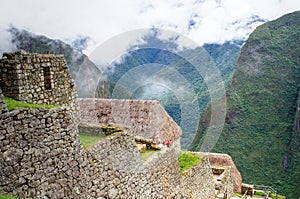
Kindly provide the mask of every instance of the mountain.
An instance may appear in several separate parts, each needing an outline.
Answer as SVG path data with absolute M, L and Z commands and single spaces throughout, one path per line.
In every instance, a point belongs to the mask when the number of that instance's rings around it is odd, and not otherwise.
M 227 101 L 227 112 L 224 127 L 218 141 L 213 150 L 213 152 L 227 153 L 231 155 L 243 176 L 243 181 L 249 183 L 262 184 L 272 186 L 284 194 L 289 198 L 298 198 L 300 195 L 299 189 L 300 179 L 300 160 L 299 115 L 297 106 L 300 84 L 300 12 L 298 11 L 284 16 L 276 20 L 264 24 L 258 27 L 250 36 L 242 49 L 235 68 L 232 82 L 226 91 Z M 196 151 L 200 149 L 207 131 L 210 118 L 210 106 L 201 115 L 197 132 L 189 149 Z
M 78 92 L 79 97 L 93 97 L 97 94 L 94 92 L 101 93 L 100 97 L 107 97 L 109 94 L 109 90 L 105 89 L 101 91 L 96 91 L 96 89 L 99 79 L 102 75 L 101 71 L 97 67 L 91 60 L 79 50 L 64 42 L 60 40 L 56 40 L 48 38 L 42 35 L 37 35 L 25 30 L 21 30 L 14 27 L 10 27 L 9 31 L 12 37 L 12 41 L 11 42 L 15 45 L 17 49 L 22 49 L 28 52 L 36 53 L 49 54 L 60 54 L 64 55 L 70 71 L 73 78 L 75 82 Z M 75 41 L 75 46 L 82 46 L 88 39 L 86 36 Z
M 154 36 L 150 36 L 146 39 L 146 44 L 135 46 L 128 53 L 121 62 L 112 64 L 104 73 L 110 81 L 122 86 L 122 93 L 121 97 L 115 93 L 117 89 L 112 88 L 113 93 L 112 98 L 154 99 L 159 100 L 171 117 L 180 125 L 183 130 L 183 134 L 181 138 L 181 143 L 183 148 L 187 148 L 191 142 L 196 130 L 199 116 L 206 107 L 210 100 L 207 86 L 202 76 L 196 69 L 195 64 L 203 66 L 207 63 L 206 67 L 210 67 L 215 66 L 220 73 L 226 85 L 230 82 L 234 66 L 240 51 L 241 41 L 227 42 L 223 44 L 205 44 L 204 46 L 193 49 L 185 49 L 181 51 L 176 51 L 177 45 L 169 41 L 161 40 Z M 189 90 L 194 94 L 190 99 L 184 94 L 179 91 L 183 86 L 185 90 Z M 131 87 L 131 91 L 125 91 L 129 95 L 124 95 L 123 89 Z M 185 57 L 192 57 L 194 62 L 192 65 Z M 147 44 L 158 46 L 157 48 L 149 48 Z M 191 108 L 195 104 L 195 109 Z

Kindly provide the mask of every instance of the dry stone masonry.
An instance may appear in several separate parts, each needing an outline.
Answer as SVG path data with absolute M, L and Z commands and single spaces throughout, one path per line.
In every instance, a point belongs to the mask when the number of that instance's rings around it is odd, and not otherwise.
M 35 104 L 43 104 L 62 105 L 68 107 L 71 111 L 74 117 L 78 119 L 78 115 L 77 94 L 74 82 L 71 76 L 67 65 L 63 55 L 41 54 L 37 54 L 27 53 L 23 51 L 18 51 L 14 53 L 4 53 L 2 58 L 0 61 L 0 86 L 4 95 L 13 98 L 17 100 Z
M 79 126 L 79 116 L 78 112 L 76 88 L 69 74 L 67 66 L 62 56 L 30 54 L 22 51 L 14 53 L 5 53 L 0 62 L 1 81 L 0 98 L 0 185 L 2 192 L 12 194 L 20 198 L 96 198 L 100 199 L 109 198 L 126 198 L 196 199 L 213 199 L 215 189 L 209 158 L 206 154 L 194 154 L 204 156 L 203 160 L 182 175 L 179 168 L 178 157 L 180 150 L 180 141 L 181 129 L 170 117 L 157 101 L 85 99 L 80 100 L 82 122 Z M 62 105 L 58 108 L 48 109 L 30 109 L 24 108 L 8 112 L 2 94 L 31 103 L 56 104 Z M 79 138 L 78 130 L 89 135 L 98 135 L 102 133 L 107 137 L 88 149 L 84 149 Z M 149 143 L 153 146 L 161 146 L 158 150 L 146 160 L 142 160 L 136 141 Z M 158 145 L 172 139 L 172 144 L 168 147 L 164 145 Z M 232 179 L 226 179 L 229 183 Z
M 181 129 L 173 120 L 164 109 L 158 101 L 152 100 L 126 100 L 104 99 L 92 99 L 85 98 L 83 99 L 79 99 L 80 113 L 82 123 L 103 124 L 113 124 L 121 126 L 130 127 L 132 132 L 136 136 L 141 136 L 150 139 L 154 142 L 159 144 L 169 140 L 175 140 L 179 139 L 182 133 Z
M 201 162 L 184 173 L 183 176 L 185 188 L 188 194 L 189 198 L 207 198 L 207 199 L 211 198 L 215 198 L 215 189 L 213 176 L 212 172 L 208 158 L 209 157 L 204 154 L 200 153 L 195 153 L 194 151 L 193 155 L 203 156 Z
M 231 180 L 233 184 L 233 191 L 231 192 L 240 193 L 241 193 L 242 181 L 242 177 L 239 171 L 233 161 L 231 157 L 227 154 L 209 153 L 208 155 L 211 166 L 211 167 L 216 168 L 221 168 L 228 167 L 228 175 L 231 175 Z
M 7 108 L 7 107 L 4 101 L 4 97 L 2 93 L 2 91 L 0 88 L 0 114 L 6 113 L 8 111 Z

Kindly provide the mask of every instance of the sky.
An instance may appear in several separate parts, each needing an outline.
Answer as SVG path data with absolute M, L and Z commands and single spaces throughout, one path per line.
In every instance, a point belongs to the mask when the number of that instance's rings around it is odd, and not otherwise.
M 9 48 L 9 36 L 5 31 L 10 25 L 55 39 L 60 39 L 69 43 L 80 36 L 89 36 L 90 40 L 85 51 L 88 54 L 96 46 L 115 36 L 125 32 L 143 28 L 160 28 L 175 31 L 193 40 L 201 45 L 204 43 L 220 43 L 234 39 L 246 39 L 251 32 L 259 25 L 264 22 L 258 22 L 250 23 L 255 15 L 264 20 L 273 20 L 283 15 L 300 9 L 300 0 L 125 0 L 53 0 L 49 1 L 39 0 L 0 0 L 0 41 L 2 48 Z

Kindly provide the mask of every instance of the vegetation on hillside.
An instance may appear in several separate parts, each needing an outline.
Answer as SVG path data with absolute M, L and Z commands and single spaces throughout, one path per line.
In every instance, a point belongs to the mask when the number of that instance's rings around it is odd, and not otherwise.
M 300 148 L 299 137 L 293 135 L 294 122 L 298 95 L 300 86 L 300 61 L 299 57 L 300 53 L 300 12 L 296 12 L 284 16 L 274 21 L 266 23 L 259 27 L 252 33 L 241 51 L 234 73 L 232 82 L 226 94 L 228 99 L 226 120 L 224 128 L 218 142 L 213 150 L 215 152 L 227 153 L 231 155 L 237 166 L 243 176 L 243 181 L 249 183 L 262 184 L 274 187 L 289 198 L 298 198 L 300 194 L 298 190 L 300 182 Z M 201 147 L 210 119 L 210 111 L 209 108 L 202 114 L 199 124 L 199 129 L 189 149 L 197 151 Z
M 121 92 L 122 98 L 147 99 L 152 99 L 159 100 L 166 110 L 174 120 L 178 124 L 182 127 L 183 133 L 181 140 L 182 148 L 187 148 L 194 136 L 195 130 L 198 122 L 193 123 L 195 116 L 199 117 L 201 112 L 206 108 L 210 100 L 208 90 L 203 78 L 197 69 L 190 63 L 179 56 L 185 54 L 192 57 L 201 67 L 205 62 L 209 67 L 214 64 L 220 72 L 224 80 L 226 85 L 230 82 L 233 68 L 239 53 L 240 49 L 238 44 L 228 42 L 222 45 L 216 44 L 206 44 L 201 48 L 197 48 L 192 50 L 187 49 L 177 54 L 173 53 L 173 50 L 169 50 L 152 48 L 139 48 L 128 53 L 128 55 L 124 58 L 122 63 L 113 64 L 105 73 L 112 82 L 120 84 L 124 82 L 131 85 L 135 85 L 136 87 L 133 93 L 126 91 Z M 188 83 L 184 85 L 190 88 L 195 95 L 192 99 L 185 99 L 187 96 L 180 96 L 175 91 L 160 85 L 167 81 L 172 81 L 178 84 L 177 89 L 183 82 L 178 76 Z M 185 115 L 184 125 L 188 128 L 181 125 L 183 112 L 182 113 L 183 104 L 195 103 L 200 112 Z M 140 67 L 144 69 L 137 72 L 130 76 L 128 81 L 123 81 L 123 78 L 131 72 L 138 69 Z M 149 43 L 164 43 L 156 38 L 148 38 Z M 144 85 L 144 82 L 155 76 L 154 83 Z M 144 81 L 140 82 L 135 76 L 142 76 Z M 176 45 L 175 44 L 163 44 L 161 45 L 169 46 Z M 115 91 L 112 86 L 110 91 Z M 206 55 L 202 55 L 203 49 Z M 111 97 L 120 97 L 115 95 Z M 125 86 L 122 90 L 126 90 Z M 149 71 L 149 68 L 154 69 Z M 136 83 L 131 83 L 136 80 Z M 128 96 L 124 95 L 125 92 Z M 194 108 L 192 111 L 195 112 Z

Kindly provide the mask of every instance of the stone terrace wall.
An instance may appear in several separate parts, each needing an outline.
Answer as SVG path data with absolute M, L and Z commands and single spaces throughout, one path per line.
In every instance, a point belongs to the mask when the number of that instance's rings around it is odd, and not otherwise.
M 92 157 L 100 162 L 102 161 L 107 169 L 103 172 L 96 173 L 93 177 L 95 181 L 106 181 L 100 190 L 101 196 L 107 198 L 178 198 L 186 198 L 182 190 L 182 180 L 180 175 L 177 157 L 178 152 L 176 144 L 170 147 L 166 147 L 161 151 L 159 151 L 146 161 L 142 161 L 140 157 L 133 137 L 125 133 L 120 135 L 115 136 L 104 142 L 100 143 L 91 150 L 90 151 Z
M 78 120 L 78 114 L 77 93 L 74 82 L 71 76 L 64 58 L 62 55 L 48 55 L 27 53 L 23 51 L 18 51 L 14 53 L 4 53 L 2 59 L 0 59 L 0 86 L 4 95 L 18 100 L 36 104 L 43 104 L 64 105 L 70 108 L 76 119 Z
M 185 188 L 188 193 L 189 198 L 194 199 L 214 199 L 215 197 L 214 192 L 215 194 L 215 188 L 213 176 L 212 172 L 208 158 L 209 157 L 205 155 L 202 160 L 199 164 L 193 167 L 184 173 L 184 182 Z M 203 154 L 201 153 L 192 153 L 195 155 L 203 156 Z
M 216 167 L 218 168 L 212 167 L 212 168 L 214 175 L 215 173 L 221 175 L 218 177 L 218 181 L 216 183 L 216 190 L 218 190 L 220 194 L 225 194 L 226 192 L 227 198 L 231 198 L 234 194 L 233 187 L 232 170 L 231 166 L 226 166 L 222 167 Z
M 4 113 L 8 111 L 7 108 L 6 104 L 5 104 L 4 100 L 3 96 L 4 97 L 2 93 L 2 91 L 0 88 L 0 114 Z
M 165 147 L 150 158 L 145 162 L 141 160 L 133 136 L 125 133 L 115 135 L 101 142 L 89 151 L 83 150 L 78 135 L 77 128 L 68 111 L 64 107 L 55 109 L 23 109 L 5 113 L 0 115 L 0 186 L 4 192 L 13 194 L 21 198 L 186 198 L 182 192 L 182 186 L 177 157 L 179 145 L 179 139 L 169 147 Z
M 231 166 L 231 174 L 233 185 L 233 191 L 237 193 L 241 193 L 242 182 L 242 178 L 240 173 L 236 167 L 232 159 L 229 155 L 225 154 L 211 153 L 208 154 L 211 166 L 216 168 L 221 167 Z
M 149 178 L 149 184 L 151 192 L 151 198 L 188 198 L 186 192 L 181 175 L 180 170 L 178 159 L 178 155 L 180 147 L 180 139 L 174 141 L 170 147 L 165 147 L 160 151 L 155 154 L 146 161 L 144 165 L 147 171 Z M 154 190 L 158 190 L 157 194 Z
M 112 123 L 116 125 L 130 127 L 134 136 L 141 136 L 145 138 L 150 139 L 156 143 L 162 143 L 168 140 L 176 140 L 180 137 L 182 133 L 180 128 L 167 113 L 158 101 L 147 100 L 123 100 L 101 99 L 79 99 L 80 111 L 81 119 L 83 123 L 106 124 Z
M 76 188 L 83 190 L 83 186 L 79 184 L 86 185 L 85 179 L 81 175 L 82 165 L 80 161 L 84 155 L 81 150 L 79 140 L 77 134 L 76 127 L 72 122 L 70 114 L 63 108 L 49 110 L 45 109 L 27 109 L 17 110 L 0 115 L 0 186 L 3 191 L 17 195 L 23 198 L 45 197 L 52 198 L 56 198 L 68 196 L 79 196 L 74 190 Z

